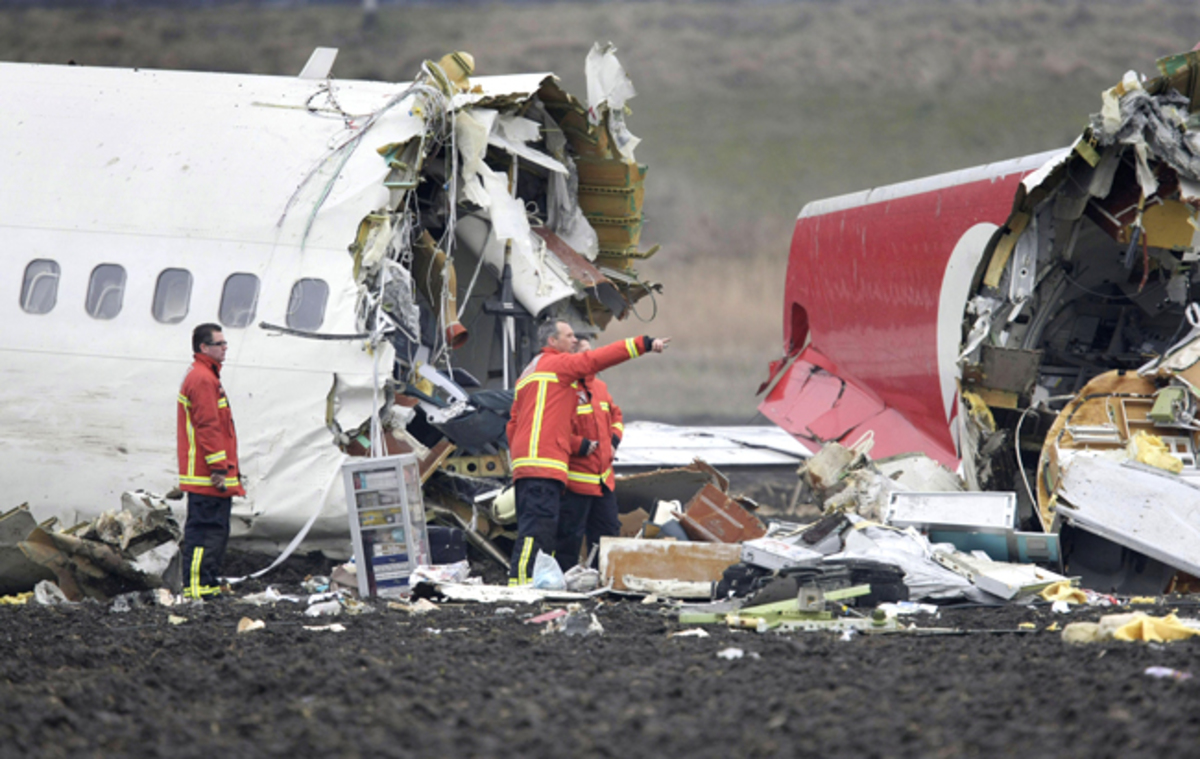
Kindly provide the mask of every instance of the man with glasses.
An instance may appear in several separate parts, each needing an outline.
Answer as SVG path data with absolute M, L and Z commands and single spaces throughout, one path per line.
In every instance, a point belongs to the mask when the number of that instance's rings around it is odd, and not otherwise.
M 187 512 L 182 549 L 185 573 L 184 597 L 195 598 L 214 597 L 221 593 L 218 576 L 229 536 L 232 495 L 245 496 L 238 464 L 236 433 L 227 397 L 220 381 L 220 370 L 228 348 L 219 324 L 206 323 L 195 327 L 192 338 L 194 361 L 184 379 L 178 396 L 177 437 L 180 489 L 188 494 Z

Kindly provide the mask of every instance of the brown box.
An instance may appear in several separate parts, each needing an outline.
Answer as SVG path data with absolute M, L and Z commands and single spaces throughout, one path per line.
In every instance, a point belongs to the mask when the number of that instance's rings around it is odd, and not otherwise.
M 675 512 L 684 530 L 692 540 L 727 543 L 737 543 L 765 536 L 766 530 L 758 519 L 726 494 L 711 484 L 701 489 L 688 503 L 682 513 Z

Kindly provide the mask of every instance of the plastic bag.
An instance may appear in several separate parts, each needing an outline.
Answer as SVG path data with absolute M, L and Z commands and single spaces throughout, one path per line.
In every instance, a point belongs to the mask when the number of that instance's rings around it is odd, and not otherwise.
M 543 552 L 539 551 L 536 557 L 533 570 L 533 588 L 544 590 L 565 590 L 566 586 L 564 575 L 556 560 L 551 556 Z
M 67 604 L 71 603 L 58 585 L 51 581 L 47 580 L 42 580 L 35 585 L 34 592 L 37 603 L 43 605 L 54 605 Z
M 576 564 L 564 574 L 564 581 L 566 589 L 575 592 L 586 593 L 598 589 L 600 582 L 599 571 Z
M 427 582 L 435 584 L 442 583 L 466 583 L 470 577 L 470 566 L 467 559 L 456 563 L 441 565 L 421 565 L 415 568 L 410 577 L 410 584 L 414 586 L 420 582 Z

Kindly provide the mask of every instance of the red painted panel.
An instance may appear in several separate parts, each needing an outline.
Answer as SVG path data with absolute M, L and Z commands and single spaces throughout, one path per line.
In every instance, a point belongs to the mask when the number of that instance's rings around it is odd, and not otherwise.
M 803 308 L 812 339 L 808 349 L 828 359 L 821 363 L 867 396 L 875 396 L 888 410 L 864 427 L 876 429 L 875 457 L 920 450 L 944 462 L 955 450 L 945 415 L 937 359 L 937 320 L 942 281 L 950 256 L 963 234 L 979 223 L 1004 224 L 1010 214 L 1017 187 L 1026 170 L 798 219 L 791 248 L 784 304 L 785 344 L 791 344 L 795 306 Z M 801 438 L 811 434 L 805 429 L 833 407 L 823 404 L 800 412 L 794 405 L 809 405 L 794 382 L 781 381 L 760 407 L 766 416 Z M 856 415 L 844 414 L 818 426 L 825 432 L 833 433 Z M 791 374 L 805 371 L 798 361 Z M 844 441 L 861 434 L 855 429 Z M 886 426 L 897 425 L 894 435 Z

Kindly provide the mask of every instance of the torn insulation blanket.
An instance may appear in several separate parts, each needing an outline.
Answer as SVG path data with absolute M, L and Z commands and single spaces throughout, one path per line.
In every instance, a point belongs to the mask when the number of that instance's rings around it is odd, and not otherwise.
M 7 181 L 0 190 L 0 234 L 36 259 L 24 296 L 0 304 L 6 382 L 0 384 L 0 443 L 10 495 L 41 520 L 87 521 L 135 486 L 164 493 L 176 482 L 173 402 L 190 359 L 190 328 L 219 321 L 230 344 L 221 376 L 236 423 L 248 497 L 235 502 L 233 536 L 271 550 L 285 544 L 311 519 L 304 547 L 344 554 L 348 549 L 341 467 L 349 451 L 375 453 L 433 448 L 444 439 L 463 450 L 502 455 L 503 401 L 471 399 L 482 391 L 504 393 L 528 360 L 535 320 L 551 316 L 601 328 L 651 289 L 630 266 L 643 252 L 603 242 L 580 205 L 580 161 L 607 176 L 642 178 L 645 169 L 615 147 L 611 132 L 625 125 L 602 101 L 592 109 L 563 91 L 550 73 L 473 78 L 470 55 L 425 62 L 413 83 L 397 83 L 0 63 L 0 98 L 14 106 L 0 113 L 0 140 L 15 147 L 0 162 Z M 121 277 L 102 293 L 88 294 L 88 272 L 118 266 Z M 163 272 L 176 272 L 183 285 L 170 295 L 157 290 Z M 642 219 L 640 195 L 627 217 Z

